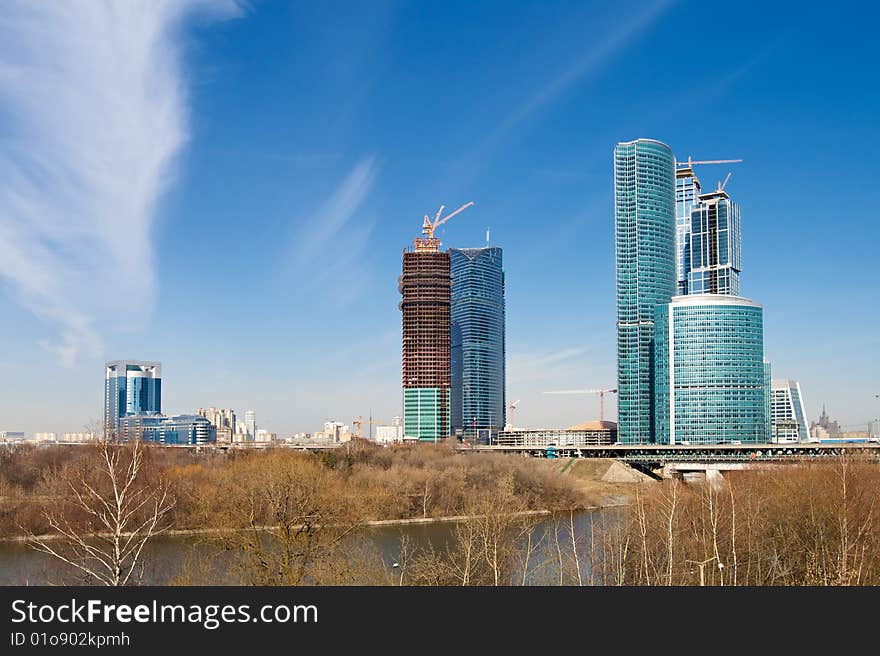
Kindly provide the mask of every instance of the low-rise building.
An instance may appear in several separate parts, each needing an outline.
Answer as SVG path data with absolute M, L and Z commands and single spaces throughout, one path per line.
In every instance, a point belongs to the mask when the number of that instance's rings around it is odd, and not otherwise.
M 617 441 L 617 422 L 603 421 L 593 421 L 580 424 L 564 429 L 516 429 L 499 431 L 496 444 L 502 446 L 527 447 L 568 446 L 573 447 L 611 445 Z
M 150 415 L 138 415 L 119 418 L 119 436 L 122 441 L 137 439 L 147 442 L 161 443 L 167 445 L 194 445 L 216 443 L 216 428 L 204 417 L 196 415 L 179 415 L 169 416 L 154 414 Z
M 25 439 L 25 433 L 21 431 L 0 431 L 0 441 L 4 442 L 8 442 L 21 441 Z

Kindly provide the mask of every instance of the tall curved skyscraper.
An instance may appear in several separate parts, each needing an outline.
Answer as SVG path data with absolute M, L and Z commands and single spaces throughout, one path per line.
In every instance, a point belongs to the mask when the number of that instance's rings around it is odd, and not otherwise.
M 504 278 L 502 263 L 502 249 L 497 247 L 449 249 L 452 282 L 451 291 L 451 420 L 453 431 L 461 428 L 466 436 L 478 435 L 477 431 L 485 429 L 493 433 L 503 429 L 505 422 L 505 323 Z
M 655 307 L 668 302 L 676 292 L 676 230 L 675 161 L 671 148 L 664 143 L 650 139 L 618 143 L 614 151 L 616 279 L 617 293 L 618 365 L 618 440 L 623 443 L 647 443 L 653 440 L 654 409 L 653 388 L 653 347 Z

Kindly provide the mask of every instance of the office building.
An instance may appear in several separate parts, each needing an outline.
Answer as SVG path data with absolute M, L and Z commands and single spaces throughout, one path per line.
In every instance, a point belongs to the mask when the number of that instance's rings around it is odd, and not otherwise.
M 810 436 L 803 399 L 799 383 L 793 380 L 771 380 L 771 442 L 778 443 L 805 442 L 810 441 Z
M 105 364 L 104 430 L 113 433 L 118 429 L 120 419 L 127 416 L 154 414 L 161 414 L 161 365 L 157 362 L 130 360 L 117 360 Z
M 497 246 L 483 248 L 449 249 L 451 276 L 451 327 L 450 340 L 451 424 L 453 432 L 461 431 L 463 435 L 472 436 L 482 429 L 494 434 L 505 425 L 505 325 L 504 276 L 502 265 L 502 249 Z
M 656 415 L 655 428 L 658 444 L 677 444 L 765 443 L 768 439 L 767 430 L 764 357 L 763 348 L 763 311 L 760 305 L 748 299 L 726 295 L 690 295 L 676 297 L 656 309 L 655 328 Z
M 675 163 L 672 151 L 666 144 L 651 139 L 639 139 L 634 141 L 619 143 L 614 150 L 615 228 L 618 351 L 618 398 L 619 442 L 624 443 L 647 443 L 653 440 L 654 408 L 652 351 L 653 347 L 655 309 L 658 304 L 668 303 L 676 291 L 676 230 Z
M 740 292 L 741 252 L 741 222 L 739 206 L 731 200 L 726 192 L 721 189 L 699 196 L 699 202 L 692 208 L 689 238 L 689 257 L 686 262 L 688 281 L 688 294 L 726 294 L 738 296 Z
M 415 238 L 413 249 L 404 251 L 399 287 L 402 299 L 399 305 L 402 315 L 402 376 L 404 431 L 405 437 L 426 441 L 436 441 L 450 435 L 450 293 L 451 281 L 449 253 L 438 250 L 440 243 L 431 230 L 429 238 Z M 426 232 L 430 226 L 426 217 Z
M 676 211 L 676 267 L 677 295 L 688 295 L 688 276 L 690 269 L 690 238 L 693 208 L 698 204 L 701 191 L 700 181 L 695 174 L 692 165 L 686 165 L 676 168 L 675 183 Z
M 127 416 L 120 418 L 118 431 L 119 437 L 122 441 L 138 440 L 169 445 L 198 445 L 216 443 L 216 428 L 204 417 L 196 415 L 178 415 L 170 416 L 154 415 L 143 415 Z

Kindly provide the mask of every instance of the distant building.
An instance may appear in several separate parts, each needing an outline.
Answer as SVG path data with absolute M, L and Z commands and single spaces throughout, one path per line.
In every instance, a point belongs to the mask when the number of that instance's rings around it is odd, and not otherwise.
M 196 415 L 137 415 L 122 417 L 119 422 L 119 436 L 122 441 L 138 440 L 169 445 L 196 445 L 216 443 L 216 428 L 204 417 Z
M 617 441 L 617 423 L 608 421 L 594 421 L 580 424 L 564 429 L 513 429 L 501 431 L 498 435 L 496 444 L 500 446 L 529 447 L 565 446 L 574 447 L 610 445 Z
M 38 442 L 57 442 L 57 434 L 54 432 L 38 432 L 33 434 L 33 441 Z
M 656 439 L 661 444 L 765 443 L 768 439 L 767 430 L 762 306 L 748 299 L 725 295 L 690 295 L 674 297 L 671 302 L 656 306 L 655 367 Z
M 827 413 L 825 406 L 823 404 L 822 412 L 818 421 L 811 423 L 810 433 L 813 437 L 824 438 L 835 437 L 842 433 L 840 423 L 831 419 Z
M 200 407 L 196 412 L 197 415 L 205 417 L 216 429 L 218 443 L 229 443 L 233 442 L 236 429 L 236 416 L 233 410 L 229 408 L 225 409 L 219 409 L 211 407 L 206 409 Z
M 401 417 L 395 416 L 392 421 L 392 425 L 382 425 L 376 426 L 375 439 L 376 443 L 398 443 L 403 441 L 404 433 Z
M 157 362 L 130 360 L 118 360 L 105 363 L 104 430 L 112 432 L 118 429 L 120 419 L 127 416 L 161 414 L 161 364 Z
M 251 442 L 255 439 L 257 427 L 256 422 L 256 414 L 254 410 L 249 410 L 245 412 L 245 425 L 248 437 Z
M 677 291 L 676 266 L 676 183 L 675 160 L 671 149 L 664 143 L 650 139 L 638 139 L 633 141 L 618 143 L 614 151 L 615 259 L 616 264 L 619 442 L 632 444 L 653 442 L 654 414 L 653 357 L 655 306 L 668 302 Z
M 807 426 L 806 413 L 799 383 L 793 380 L 772 380 L 771 385 L 771 420 L 772 424 L 771 433 L 771 442 L 778 443 L 805 442 L 810 441 L 810 434 Z
M 505 322 L 504 277 L 501 247 L 488 247 L 481 248 L 449 249 L 451 276 L 451 372 L 451 424 L 453 432 L 460 430 L 467 436 L 475 435 L 478 430 L 487 430 L 494 433 L 505 425 Z
M 7 441 L 20 441 L 25 439 L 25 433 L 20 431 L 0 431 L 0 441 L 6 442 Z
M 95 433 L 87 432 L 65 432 L 62 437 L 62 441 L 66 443 L 86 443 L 95 441 L 98 437 Z
M 876 439 L 880 439 L 880 418 L 873 420 L 869 425 L 869 433 L 872 438 Z
M 257 429 L 255 435 L 254 441 L 257 443 L 273 443 L 277 441 L 277 434 L 264 429 Z

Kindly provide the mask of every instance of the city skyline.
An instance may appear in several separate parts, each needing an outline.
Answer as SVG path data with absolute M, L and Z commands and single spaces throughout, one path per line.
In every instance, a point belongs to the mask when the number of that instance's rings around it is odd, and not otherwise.
M 849 24 L 847 3 L 825 8 L 723 10 L 730 30 L 687 65 L 664 45 L 726 6 L 677 2 L 596 7 L 482 4 L 478 7 L 357 6 L 330 28 L 330 10 L 265 2 L 246 7 L 220 2 L 209 16 L 156 16 L 162 60 L 131 61 L 88 29 L 120 30 L 120 44 L 152 38 L 97 13 L 91 27 L 68 25 L 48 7 L 35 14 L 48 30 L 77 36 L 40 54 L 42 31 L 16 13 L 0 29 L 0 62 L 28 74 L 31 87 L 0 77 L 0 241 L 4 255 L 0 301 L 0 371 L 13 382 L 0 405 L 0 430 L 74 432 L 102 413 L 95 390 L 103 363 L 122 354 L 162 361 L 164 412 L 185 415 L 207 405 L 256 410 L 260 424 L 285 435 L 370 413 L 388 423 L 400 410 L 398 259 L 422 214 L 443 203 L 478 202 L 440 234 L 446 248 L 480 245 L 487 226 L 504 253 L 507 288 L 507 399 L 522 399 L 515 420 L 523 427 L 568 426 L 598 417 L 598 398 L 543 396 L 551 389 L 615 386 L 613 203 L 608 150 L 620 140 L 651 136 L 671 145 L 680 158 L 742 158 L 744 163 L 697 170 L 705 192 L 732 170 L 727 189 L 743 211 L 744 295 L 764 305 L 765 350 L 775 377 L 800 381 L 809 421 L 816 419 L 823 403 L 842 425 L 863 425 L 880 414 L 875 368 L 880 359 L 872 250 L 880 231 L 864 193 L 876 169 L 870 154 L 848 153 L 846 165 L 831 167 L 824 160 L 878 133 L 869 21 Z M 34 109 L 22 98 L 63 97 L 66 113 Z M 149 88 L 173 110 L 164 124 L 142 90 Z M 57 76 L 66 61 L 94 61 L 94 68 Z M 110 161 L 113 175 L 94 172 L 89 163 Z M 32 162 L 47 164 L 49 176 L 33 177 Z M 114 160 L 116 150 L 133 154 L 131 162 Z M 615 399 L 607 398 L 606 415 L 615 418 Z M 448 43 L 439 38 L 454 26 L 457 37 Z M 830 190 L 847 189 L 845 204 Z

